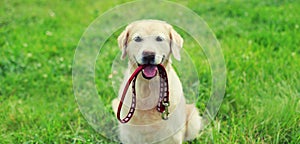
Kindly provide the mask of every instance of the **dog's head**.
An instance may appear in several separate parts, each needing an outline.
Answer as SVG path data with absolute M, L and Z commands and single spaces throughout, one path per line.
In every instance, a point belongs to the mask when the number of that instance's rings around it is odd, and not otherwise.
M 181 36 L 175 31 L 171 25 L 165 22 L 157 20 L 142 20 L 138 21 L 132 23 L 128 25 L 124 31 L 122 32 L 118 38 L 118 44 L 122 51 L 122 55 L 121 58 L 124 59 L 127 55 L 131 64 L 136 67 L 140 65 L 145 65 L 145 68 L 143 70 L 143 75 L 145 79 L 150 79 L 156 76 L 157 70 L 157 65 L 161 64 L 165 66 L 168 64 L 171 53 L 175 59 L 180 60 L 180 50 L 183 44 L 183 40 Z

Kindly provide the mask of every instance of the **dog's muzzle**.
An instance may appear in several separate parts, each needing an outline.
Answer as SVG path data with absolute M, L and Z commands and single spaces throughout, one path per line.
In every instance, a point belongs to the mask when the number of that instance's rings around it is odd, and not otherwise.
M 141 63 L 138 63 L 139 66 L 144 66 L 143 71 L 142 69 L 142 74 L 144 78 L 149 80 L 153 78 L 157 75 L 158 68 L 157 65 L 161 64 L 164 58 L 164 56 L 160 58 L 160 57 L 155 54 L 154 52 L 144 51 L 142 54 Z

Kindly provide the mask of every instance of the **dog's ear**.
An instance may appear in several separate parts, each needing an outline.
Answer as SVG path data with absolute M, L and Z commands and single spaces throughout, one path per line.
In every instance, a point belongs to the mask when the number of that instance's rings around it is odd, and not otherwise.
M 123 60 L 126 56 L 127 54 L 126 50 L 128 42 L 129 32 L 128 28 L 127 28 L 119 35 L 118 40 L 118 45 L 119 47 L 122 51 L 121 59 Z
M 170 44 L 171 52 L 176 60 L 180 61 L 181 58 L 180 53 L 180 49 L 182 48 L 183 44 L 183 39 L 172 27 L 170 30 Z

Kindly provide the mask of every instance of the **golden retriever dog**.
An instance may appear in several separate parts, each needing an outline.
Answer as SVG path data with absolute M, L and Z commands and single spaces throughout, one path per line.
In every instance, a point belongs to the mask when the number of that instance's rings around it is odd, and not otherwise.
M 180 60 L 180 50 L 183 45 L 183 38 L 175 31 L 171 25 L 163 21 L 155 20 L 139 20 L 128 25 L 118 38 L 118 44 L 122 51 L 122 59 L 128 57 L 128 68 L 124 74 L 124 80 L 119 91 L 119 98 L 115 98 L 112 103 L 113 110 L 117 115 L 118 106 L 120 101 L 120 97 L 122 93 L 127 80 L 139 65 L 146 65 L 140 74 L 136 77 L 136 108 L 131 120 L 127 123 L 119 123 L 119 137 L 122 143 L 135 144 L 157 143 L 168 144 L 180 144 L 184 141 L 194 140 L 202 127 L 202 119 L 199 115 L 198 111 L 194 104 L 186 104 L 180 80 L 172 66 L 171 55 L 173 55 L 176 60 Z M 162 114 L 158 112 L 156 108 L 159 98 L 160 80 L 158 75 L 157 66 L 159 64 L 163 65 L 167 72 L 169 87 L 169 100 L 170 104 L 169 109 L 170 114 L 167 120 L 162 119 Z M 126 98 L 123 103 L 124 105 L 121 111 L 121 116 L 125 117 L 130 108 L 132 94 L 132 90 L 129 88 L 126 94 Z

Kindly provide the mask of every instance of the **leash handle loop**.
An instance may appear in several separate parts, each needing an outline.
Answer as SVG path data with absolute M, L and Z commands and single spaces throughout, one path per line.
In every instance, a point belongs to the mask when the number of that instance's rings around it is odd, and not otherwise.
M 132 117 L 134 113 L 136 105 L 136 101 L 135 86 L 135 82 L 136 78 L 139 73 L 143 68 L 143 66 L 139 66 L 134 72 L 129 79 L 126 84 L 123 92 L 122 95 L 118 108 L 117 115 L 118 120 L 122 123 L 127 123 Z M 123 104 L 123 102 L 125 98 L 128 88 L 131 82 L 132 80 L 133 82 L 132 88 L 133 90 L 132 99 L 132 103 L 130 107 L 130 109 L 128 113 L 125 117 L 126 118 L 121 119 L 120 116 L 121 111 Z

